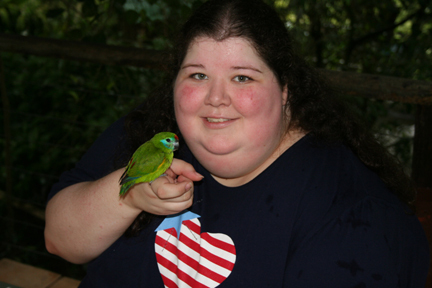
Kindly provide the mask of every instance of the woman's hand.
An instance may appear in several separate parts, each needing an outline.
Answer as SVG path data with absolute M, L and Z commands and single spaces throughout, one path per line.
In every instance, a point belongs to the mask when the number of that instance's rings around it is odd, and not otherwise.
M 194 170 L 193 166 L 184 161 L 177 159 L 173 159 L 171 167 L 165 172 L 166 176 L 160 177 L 151 183 L 140 183 L 131 188 L 124 198 L 124 203 L 129 206 L 138 210 L 158 215 L 169 215 L 179 213 L 192 205 L 193 197 L 193 181 L 198 181 L 202 180 L 203 176 L 199 174 Z

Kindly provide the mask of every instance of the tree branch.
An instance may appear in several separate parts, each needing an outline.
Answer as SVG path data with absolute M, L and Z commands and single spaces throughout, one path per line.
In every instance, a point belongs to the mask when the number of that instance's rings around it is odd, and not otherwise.
M 166 61 L 166 53 L 162 51 L 147 50 L 138 48 L 103 45 L 79 42 L 12 35 L 0 34 L 0 51 L 28 54 L 32 55 L 98 63 L 108 65 L 127 65 L 132 66 L 158 69 L 162 69 Z M 350 95 L 403 102 L 421 104 L 432 104 L 432 83 L 427 81 L 423 81 L 393 77 L 347 72 L 333 71 L 321 69 L 321 73 L 339 90 L 344 93 Z
M 327 70 L 320 70 L 323 75 L 328 78 L 332 85 L 339 91 L 348 95 L 385 100 L 390 100 L 399 102 L 420 104 L 424 105 L 428 105 L 432 104 L 432 82 L 416 80 L 404 78 L 386 76 L 369 74 L 363 74 L 352 72 L 343 72 Z
M 163 62 L 166 56 L 164 52 L 131 47 L 114 46 L 63 40 L 42 38 L 30 36 L 25 36 L 5 34 L 0 33 L 0 51 L 28 54 L 39 56 L 98 63 L 110 65 L 126 65 L 139 67 L 160 69 Z
M 425 7 L 421 7 L 416 11 L 409 15 L 404 19 L 392 25 L 383 28 L 372 32 L 353 40 L 353 44 L 352 42 L 353 47 L 357 45 L 361 44 L 374 38 L 380 35 L 385 32 L 390 31 L 392 31 L 398 27 L 402 25 L 416 16 L 421 14 L 425 12 L 424 11 Z

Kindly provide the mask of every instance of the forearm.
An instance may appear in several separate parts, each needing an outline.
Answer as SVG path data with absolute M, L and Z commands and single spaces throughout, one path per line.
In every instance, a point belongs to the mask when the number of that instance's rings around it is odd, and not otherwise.
M 141 210 L 127 206 L 119 196 L 119 186 L 118 181 L 124 169 L 120 169 L 94 182 L 89 182 L 79 183 L 66 188 L 55 195 L 49 202 L 46 209 L 46 216 L 45 239 L 48 251 L 74 263 L 85 263 L 97 257 L 114 242 L 119 238 L 134 220 Z

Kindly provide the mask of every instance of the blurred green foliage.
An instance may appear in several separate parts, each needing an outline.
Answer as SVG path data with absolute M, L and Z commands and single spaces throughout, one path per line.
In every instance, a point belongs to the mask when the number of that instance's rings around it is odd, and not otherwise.
M 71 168 L 103 130 L 138 104 L 156 87 L 163 75 L 160 71 L 129 67 L 108 66 L 9 53 L 0 53 L 4 64 L 6 89 L 11 111 L 11 130 L 12 170 L 14 214 L 8 213 L 4 196 L 6 171 L 4 165 L 0 165 L 0 226 L 5 227 L 12 223 L 11 233 L 0 233 L 0 258 L 7 257 L 62 273 L 80 279 L 86 270 L 81 266 L 71 265 L 46 253 L 43 244 L 43 221 L 22 207 L 24 203 L 43 211 L 49 189 L 61 172 Z M 333 1 L 313 0 L 266 0 L 269 4 L 274 5 L 298 42 L 300 51 L 312 65 L 322 68 L 427 80 L 432 80 L 432 47 L 432 0 L 337 0 Z M 177 28 L 203 0 L 1 0 L 0 5 L 0 33 L 5 33 L 162 50 L 170 49 Z M 414 115 L 414 105 L 361 98 L 346 97 L 388 148 L 399 157 L 409 170 L 411 158 Z M 0 144 L 5 145 L 5 133 L 0 129 Z M 4 164 L 5 153 L 2 148 L 0 160 Z M 3 111 L 0 118 L 4 122 Z
M 383 75 L 422 80 L 432 80 L 432 72 L 430 66 L 432 56 L 432 0 L 385 0 L 381 1 L 367 0 L 342 0 L 334 1 L 312 0 L 275 0 L 275 6 L 286 21 L 288 27 L 300 43 L 299 47 L 308 60 L 317 67 L 334 70 Z M 411 167 L 412 145 L 415 105 L 396 103 L 392 101 L 386 101 L 347 96 L 347 100 L 351 102 L 361 116 L 387 148 L 397 156 L 404 165 L 409 174 Z

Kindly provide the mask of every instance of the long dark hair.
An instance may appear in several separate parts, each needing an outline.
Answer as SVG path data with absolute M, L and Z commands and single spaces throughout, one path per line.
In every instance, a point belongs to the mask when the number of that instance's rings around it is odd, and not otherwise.
M 288 99 L 285 106 L 289 124 L 287 129 L 299 129 L 312 134 L 318 139 L 327 142 L 341 142 L 350 148 L 366 166 L 378 174 L 394 194 L 398 196 L 403 203 L 412 204 L 415 197 L 414 187 L 410 179 L 404 172 L 402 167 L 388 151 L 378 143 L 370 131 L 355 118 L 350 110 L 316 70 L 307 65 L 294 49 L 293 40 L 285 26 L 275 11 L 260 0 L 210 0 L 199 7 L 185 24 L 179 34 L 171 55 L 167 79 L 162 88 L 139 109 L 131 113 L 127 121 L 129 134 L 138 145 L 149 139 L 158 131 L 167 130 L 178 132 L 173 110 L 173 84 L 191 43 L 199 37 L 208 37 L 218 41 L 233 37 L 241 37 L 247 40 L 275 74 L 281 87 L 288 86 Z

